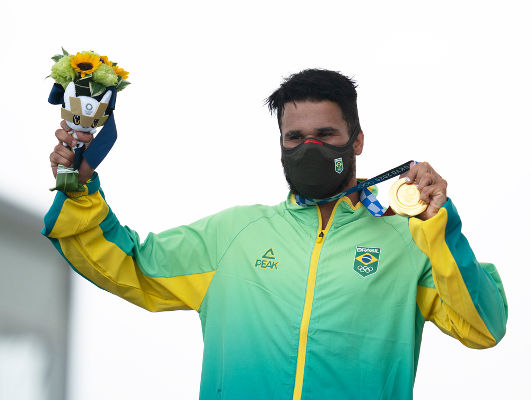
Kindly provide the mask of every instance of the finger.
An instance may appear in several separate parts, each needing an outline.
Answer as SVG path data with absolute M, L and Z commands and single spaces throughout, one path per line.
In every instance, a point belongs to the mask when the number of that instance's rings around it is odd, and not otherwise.
M 74 131 L 67 125 L 65 120 L 62 120 L 60 124 L 62 128 L 56 131 L 56 136 L 59 140 L 59 141 L 67 143 L 71 147 L 75 147 L 79 141 L 86 144 L 86 148 L 94 138 L 92 134 L 85 132 L 78 131 Z
M 63 129 L 57 129 L 55 133 L 56 138 L 62 143 L 66 143 L 67 145 L 71 147 L 75 147 L 77 145 L 77 141 L 73 136 Z
M 430 204 L 428 204 L 428 206 L 425 211 L 416 217 L 422 220 L 427 220 L 431 218 L 436 215 L 438 211 L 435 207 Z
M 73 160 L 74 156 L 74 153 L 72 149 L 61 144 L 57 144 L 53 150 L 62 156 L 69 159 L 72 158 Z
M 49 157 L 52 168 L 57 167 L 58 163 L 55 159 L 55 152 L 51 152 Z
M 77 131 L 75 131 L 75 136 L 73 137 L 77 137 L 77 140 L 84 143 L 88 146 L 91 142 L 93 139 L 93 135 L 89 133 Z
M 411 165 L 410 169 L 407 174 L 406 178 L 408 178 L 407 182 L 410 184 L 415 183 L 418 181 L 419 177 L 423 175 L 425 173 L 426 169 L 426 163 L 418 163 L 412 162 Z
M 56 167 L 60 164 L 66 167 L 70 167 L 72 165 L 72 161 L 53 151 L 50 155 L 50 161 L 52 168 Z
M 68 132 L 72 130 L 67 124 L 65 120 L 62 120 L 60 124 L 63 130 L 67 131 Z
M 52 166 L 55 166 L 59 164 L 69 167 L 73 165 L 73 159 L 74 158 L 69 155 L 62 154 L 54 151 L 50 156 L 50 161 Z
M 425 188 L 425 192 L 421 194 L 421 200 L 427 203 L 427 207 L 425 211 L 419 215 L 417 217 L 423 220 L 426 220 L 436 215 L 441 207 L 441 203 L 435 200 L 439 192 L 433 187 Z
M 430 186 L 434 184 L 435 182 L 433 175 L 429 174 L 426 174 L 422 175 L 418 175 L 416 179 L 417 183 L 417 188 L 421 191 L 425 188 Z
M 410 165 L 410 169 L 405 173 L 400 175 L 401 178 L 404 177 L 406 178 L 406 182 L 408 183 L 412 183 L 414 182 L 414 178 L 416 175 L 416 171 L 418 168 L 414 162 L 411 162 Z
M 420 192 L 420 200 L 421 200 L 427 203 L 430 203 L 434 193 L 441 189 L 437 187 L 432 185 L 433 186 L 428 186 L 423 188 Z
M 433 169 L 429 163 L 425 162 L 420 162 L 411 167 L 411 168 L 408 174 L 408 178 L 410 179 L 409 183 L 415 183 L 418 185 L 422 178 L 427 175 L 432 175 L 433 171 Z
M 63 144 L 59 144 L 54 148 L 54 152 L 50 155 L 50 159 L 52 166 L 55 164 L 61 164 L 65 166 L 71 166 L 74 160 L 74 153 L 70 150 L 62 145 Z
M 412 161 L 409 166 L 410 169 L 407 171 L 399 175 L 399 179 L 406 177 L 408 177 L 408 174 L 412 167 L 417 164 L 415 161 Z

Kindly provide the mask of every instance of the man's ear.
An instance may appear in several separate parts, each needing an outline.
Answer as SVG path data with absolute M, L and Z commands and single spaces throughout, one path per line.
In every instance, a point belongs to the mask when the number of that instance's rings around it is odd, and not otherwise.
M 357 156 L 361 155 L 361 154 L 363 150 L 364 140 L 364 136 L 363 131 L 360 130 L 354 142 L 354 154 Z

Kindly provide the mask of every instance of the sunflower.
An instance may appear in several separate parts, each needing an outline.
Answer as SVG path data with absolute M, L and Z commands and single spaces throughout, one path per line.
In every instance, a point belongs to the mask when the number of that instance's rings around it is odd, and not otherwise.
M 109 60 L 107 56 L 100 56 L 100 61 L 101 61 L 105 64 L 111 67 L 112 67 L 113 63 L 113 62 Z
M 79 52 L 74 56 L 72 56 L 70 62 L 75 71 L 79 72 L 81 74 L 81 78 L 85 78 L 85 75 L 90 74 L 96 70 L 101 64 L 100 57 L 93 53 L 87 52 L 79 53 Z
M 116 74 L 120 76 L 124 79 L 127 79 L 128 77 L 129 72 L 117 66 L 113 66 L 112 68 L 113 68 Z

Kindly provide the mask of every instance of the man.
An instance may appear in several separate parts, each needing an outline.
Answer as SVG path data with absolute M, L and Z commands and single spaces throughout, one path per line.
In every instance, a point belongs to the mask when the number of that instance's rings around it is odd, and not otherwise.
M 429 207 L 421 215 L 409 219 L 398 215 L 374 216 L 359 201 L 358 192 L 318 206 L 299 205 L 296 199 L 327 198 L 356 185 L 355 159 L 362 152 L 364 136 L 358 121 L 355 84 L 339 73 L 324 70 L 307 70 L 291 76 L 268 99 L 270 109 L 277 112 L 281 135 L 282 161 L 291 192 L 286 201 L 272 207 L 258 205 L 233 208 L 191 224 L 148 236 L 142 245 L 134 230 L 121 226 L 104 199 L 97 176 L 85 162 L 80 168 L 80 180 L 88 179 L 84 193 L 58 194 L 45 219 L 44 232 L 76 271 L 100 287 L 151 311 L 197 309 L 203 328 L 204 352 L 200 398 L 205 399 L 411 399 L 424 321 L 429 320 L 471 348 L 492 347 L 504 336 L 507 310 L 502 284 L 493 264 L 479 264 L 462 233 L 456 209 L 446 195 L 446 183 L 426 162 L 412 166 L 406 177 L 416 183 Z M 59 144 L 50 157 L 54 171 L 58 163 L 68 166 L 72 161 L 71 153 Z M 59 142 L 73 143 L 73 139 L 63 128 L 55 132 Z M 79 134 L 79 140 L 90 143 L 90 137 Z

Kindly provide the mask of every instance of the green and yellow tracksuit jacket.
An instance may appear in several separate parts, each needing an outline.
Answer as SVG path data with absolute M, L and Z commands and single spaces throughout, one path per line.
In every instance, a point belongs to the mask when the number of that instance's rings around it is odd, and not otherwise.
M 136 232 L 120 224 L 106 202 L 96 174 L 82 193 L 66 195 L 59 192 L 45 219 L 44 233 L 75 270 L 96 285 L 150 311 L 197 310 L 202 324 L 204 351 L 200 399 L 411 399 L 424 322 L 428 320 L 469 347 L 482 348 L 494 346 L 504 335 L 507 316 L 507 305 L 500 277 L 492 264 L 478 263 L 467 241 L 460 231 L 461 221 L 450 199 L 436 216 L 426 221 L 398 216 L 374 217 L 359 203 L 354 206 L 346 196 L 337 202 L 327 226 L 322 226 L 319 207 L 299 207 L 290 198 L 275 207 L 258 205 L 232 208 L 191 224 L 148 236 L 142 244 Z

